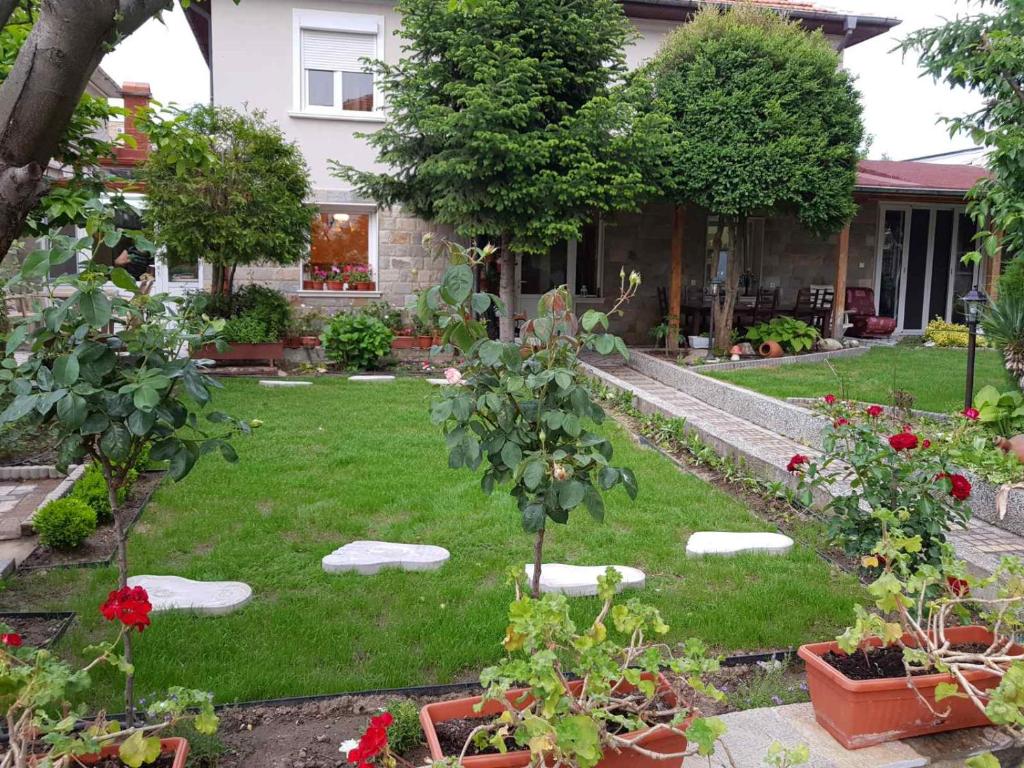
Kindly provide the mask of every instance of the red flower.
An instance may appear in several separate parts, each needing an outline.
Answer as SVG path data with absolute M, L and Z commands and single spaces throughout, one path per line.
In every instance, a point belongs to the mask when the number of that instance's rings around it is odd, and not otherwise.
M 936 476 L 937 480 L 947 479 L 951 483 L 950 494 L 955 498 L 961 501 L 966 501 L 970 496 L 972 489 L 970 481 L 964 476 L 960 474 L 954 474 L 942 473 Z
M 879 417 L 884 413 L 884 409 L 878 405 L 872 405 L 867 408 L 867 413 L 870 417 L 875 418 Z
M 100 609 L 104 617 L 109 621 L 119 620 L 126 626 L 130 628 L 134 627 L 141 633 L 150 623 L 149 614 L 152 609 L 146 590 L 140 586 L 126 587 L 110 592 L 106 601 L 101 605 Z
M 393 722 L 393 717 L 389 712 L 385 712 L 380 715 L 373 717 L 366 731 L 360 739 L 358 746 L 347 754 L 348 763 L 358 763 L 357 768 L 372 768 L 371 761 L 386 750 L 388 746 L 387 730 Z
M 22 637 L 17 633 L 4 633 L 0 635 L 0 640 L 3 644 L 14 648 L 21 647 L 23 643 Z
M 947 576 L 947 586 L 950 592 L 956 597 L 964 597 L 970 593 L 970 588 L 967 581 L 951 576 Z
M 833 423 L 834 428 L 838 428 L 850 424 L 849 420 L 843 417 L 835 419 L 834 424 Z
M 922 447 L 923 449 L 927 449 L 931 447 L 931 442 L 929 439 L 925 439 L 922 443 Z
M 964 409 L 960 414 L 969 420 L 975 421 L 979 419 L 979 411 L 973 407 L 969 407 Z
M 824 398 L 824 402 L 828 405 L 833 405 L 836 401 L 836 397 L 832 394 L 827 394 Z
M 910 432 L 901 432 L 889 437 L 889 444 L 895 451 L 910 450 L 918 447 L 918 437 L 914 434 Z
M 786 468 L 788 472 L 794 473 L 800 471 L 800 468 L 809 461 L 809 457 L 799 454 L 795 454 L 790 460 Z

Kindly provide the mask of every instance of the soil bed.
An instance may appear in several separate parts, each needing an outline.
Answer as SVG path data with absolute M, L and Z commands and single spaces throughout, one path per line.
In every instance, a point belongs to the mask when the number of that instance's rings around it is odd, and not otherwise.
M 56 429 L 49 427 L 40 427 L 20 425 L 13 425 L 0 429 L 0 466 L 53 465 L 57 461 L 56 446 Z
M 108 563 L 116 550 L 117 538 L 112 524 L 108 523 L 97 527 L 96 531 L 79 547 L 74 550 L 65 552 L 51 549 L 40 544 L 20 566 L 18 570 L 103 564 Z M 165 471 L 146 471 L 141 473 L 122 509 L 122 513 L 129 529 L 137 520 L 152 494 L 159 485 L 165 475 Z
M 822 657 L 825 662 L 852 680 L 866 680 L 900 678 L 905 677 L 907 673 L 904 666 L 902 648 L 897 646 L 872 647 L 866 653 L 858 652 L 848 655 L 842 652 L 829 652 Z M 951 650 L 966 653 L 983 653 L 989 646 L 982 644 L 955 644 L 950 646 Z M 932 674 L 935 670 L 926 669 L 913 672 L 914 676 Z
M 0 624 L 5 624 L 13 632 L 21 636 L 24 645 L 37 648 L 47 647 L 58 639 L 63 634 L 74 615 L 73 613 L 0 613 Z
M 88 765 L 98 768 L 125 768 L 126 764 L 116 757 L 110 757 Z M 170 768 L 173 764 L 173 754 L 162 755 L 154 762 L 146 764 L 147 768 Z

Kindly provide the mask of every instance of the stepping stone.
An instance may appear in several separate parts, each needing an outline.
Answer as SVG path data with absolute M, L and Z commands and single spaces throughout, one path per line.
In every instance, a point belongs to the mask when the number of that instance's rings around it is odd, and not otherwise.
M 302 387 L 311 386 L 312 382 L 304 381 L 274 380 L 260 380 L 259 384 L 264 387 L 273 388 L 281 388 Z
M 141 586 L 147 590 L 154 613 L 169 611 L 186 611 L 197 615 L 210 616 L 218 616 L 230 613 L 242 607 L 252 599 L 252 588 L 243 582 L 225 581 L 197 581 L 175 576 L 142 575 L 128 578 L 128 586 Z
M 348 377 L 349 381 L 360 382 L 388 382 L 396 380 L 394 375 L 353 375 Z
M 785 555 L 793 548 L 794 540 L 782 534 L 761 532 L 751 533 L 729 532 L 696 532 L 690 536 L 686 546 L 686 555 L 692 557 L 711 555 L 731 556 L 743 553 L 760 553 L 776 555 Z
M 609 566 L 579 566 L 556 563 L 547 563 L 542 565 L 540 587 L 542 593 L 557 593 L 569 596 L 597 596 L 597 579 L 605 573 Z M 617 565 L 613 566 L 623 577 L 617 588 L 617 592 L 627 588 L 644 588 L 646 579 L 645 573 L 635 568 Z M 527 564 L 525 568 L 528 584 L 532 584 L 534 564 Z
M 447 379 L 443 378 L 427 378 L 426 380 L 429 384 L 437 386 L 444 386 L 448 385 Z
M 396 543 L 376 541 L 356 541 L 345 545 L 324 557 L 322 561 L 323 569 L 329 573 L 355 572 L 362 575 L 374 575 L 384 568 L 395 567 L 408 571 L 431 571 L 440 569 L 450 558 L 449 551 L 439 546 Z

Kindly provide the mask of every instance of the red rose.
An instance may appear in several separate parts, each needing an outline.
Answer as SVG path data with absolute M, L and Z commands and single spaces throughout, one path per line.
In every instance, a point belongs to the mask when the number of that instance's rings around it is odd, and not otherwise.
M 14 648 L 21 647 L 23 643 L 22 637 L 17 633 L 4 633 L 0 635 L 0 640 L 3 644 Z
M 836 401 L 836 397 L 832 394 L 827 394 L 824 398 L 824 402 L 828 405 L 833 405 Z
M 936 479 L 941 480 L 946 479 L 951 483 L 950 493 L 953 497 L 961 501 L 966 501 L 970 496 L 972 489 L 970 481 L 964 476 L 960 474 L 954 474 L 942 473 L 937 475 Z
M 866 412 L 870 417 L 875 418 L 879 417 L 884 413 L 884 409 L 878 405 L 873 405 L 868 407 Z
M 141 633 L 150 623 L 149 614 L 152 609 L 146 590 L 140 586 L 126 587 L 110 592 L 107 599 L 100 607 L 101 612 L 108 621 L 120 620 L 125 626 L 130 628 L 134 627 Z
M 964 409 L 960 414 L 969 420 L 975 421 L 978 420 L 980 414 L 978 410 L 972 407 Z
M 833 423 L 834 428 L 838 428 L 850 424 L 849 420 L 843 417 L 835 419 L 834 424 Z
M 918 437 L 914 434 L 910 432 L 901 432 L 889 437 L 889 443 L 893 450 L 898 451 L 914 449 L 918 447 Z
M 788 472 L 794 473 L 800 471 L 800 468 L 809 461 L 809 457 L 799 454 L 795 454 L 790 460 L 786 468 Z

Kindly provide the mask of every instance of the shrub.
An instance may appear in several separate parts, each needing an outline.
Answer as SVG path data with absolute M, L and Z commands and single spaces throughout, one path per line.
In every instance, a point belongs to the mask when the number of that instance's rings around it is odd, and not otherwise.
M 292 310 L 287 298 L 279 291 L 259 284 L 247 284 L 232 295 L 232 317 L 255 317 L 263 323 L 270 341 L 278 341 L 283 337 L 291 319 Z
M 272 335 L 264 321 L 255 315 L 241 315 L 227 320 L 224 326 L 223 337 L 228 343 L 245 344 L 257 344 L 273 342 L 279 340 Z
M 1024 257 L 1015 257 L 1007 264 L 998 282 L 998 293 L 1000 298 L 1011 298 L 1024 302 Z
M 81 499 L 71 497 L 67 497 L 49 502 L 36 512 L 33 523 L 42 544 L 58 550 L 69 550 L 77 548 L 95 531 L 97 523 L 96 513 L 91 506 Z
M 89 464 L 81 477 L 75 484 L 70 496 L 84 501 L 95 511 L 98 524 L 106 523 L 112 521 L 112 515 L 107 483 L 98 464 Z M 138 477 L 138 470 L 130 470 L 126 477 L 125 484 L 118 490 L 118 500 L 119 504 L 124 502 Z
M 287 299 L 281 292 L 263 285 L 249 284 L 228 296 L 197 292 L 188 296 L 181 314 L 195 320 L 204 315 L 227 320 L 222 336 L 230 343 L 265 343 L 278 341 L 286 334 L 292 319 L 292 309 Z
M 989 344 L 1002 353 L 1006 369 L 1020 387 L 1024 390 L 1024 297 L 1009 295 L 1001 297 L 985 311 L 982 321 L 982 325 Z
M 394 719 L 388 729 L 389 742 L 392 749 L 399 754 L 403 754 L 424 743 L 424 737 L 419 718 L 419 708 L 411 701 L 407 699 L 401 699 L 390 703 L 385 709 Z
M 756 325 L 748 329 L 745 338 L 756 347 L 767 341 L 776 341 L 786 352 L 797 353 L 811 350 L 815 342 L 821 337 L 819 331 L 805 322 L 789 317 L 782 316 Z
M 341 313 L 335 316 L 327 326 L 321 338 L 323 343 L 326 357 L 346 369 L 359 370 L 366 370 L 374 368 L 382 357 L 389 353 L 394 335 L 380 320 L 366 315 Z
M 402 311 L 397 308 L 384 301 L 373 301 L 359 309 L 359 313 L 379 320 L 390 330 L 394 333 L 398 333 L 403 327 Z
M 939 318 L 935 318 L 928 323 L 924 335 L 925 341 L 931 341 L 940 347 L 967 347 L 969 338 L 969 330 L 967 325 L 947 322 Z M 987 342 L 984 336 L 977 336 L 977 346 L 987 346 Z

